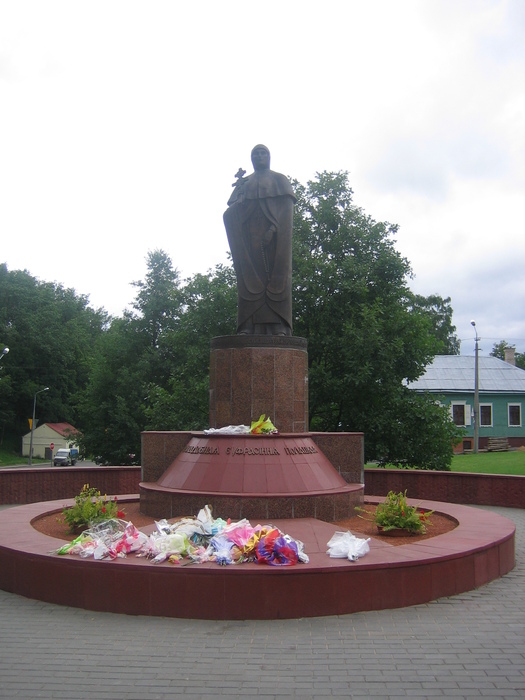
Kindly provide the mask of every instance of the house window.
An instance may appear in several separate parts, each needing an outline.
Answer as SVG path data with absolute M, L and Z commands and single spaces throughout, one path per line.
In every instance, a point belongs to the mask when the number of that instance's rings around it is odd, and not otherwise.
M 480 404 L 480 425 L 486 427 L 492 427 L 492 404 Z
M 465 419 L 465 403 L 452 403 L 451 408 L 452 406 L 452 418 L 454 423 L 459 426 L 466 426 Z
M 509 427 L 521 427 L 521 404 L 508 404 L 508 423 Z

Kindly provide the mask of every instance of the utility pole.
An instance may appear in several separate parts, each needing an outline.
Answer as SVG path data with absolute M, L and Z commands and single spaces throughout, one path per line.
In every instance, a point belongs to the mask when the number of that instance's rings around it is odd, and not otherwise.
M 476 455 L 479 450 L 479 427 L 480 423 L 479 408 L 479 342 L 480 338 L 478 335 L 475 321 L 472 319 L 471 324 L 475 330 L 475 379 L 474 402 L 474 438 L 473 451 Z
M 29 454 L 28 467 L 32 465 L 33 441 L 33 437 L 35 424 L 36 400 L 37 394 L 50 390 L 48 386 L 43 389 L 38 391 L 34 394 L 33 411 L 31 427 L 30 446 Z

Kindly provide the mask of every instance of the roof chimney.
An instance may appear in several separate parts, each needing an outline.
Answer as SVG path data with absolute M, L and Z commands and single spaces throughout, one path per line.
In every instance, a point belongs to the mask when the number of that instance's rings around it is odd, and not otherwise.
M 515 361 L 515 348 L 513 347 L 507 347 L 505 348 L 504 349 L 504 356 L 505 362 L 506 362 L 514 366 L 515 366 L 516 362 Z

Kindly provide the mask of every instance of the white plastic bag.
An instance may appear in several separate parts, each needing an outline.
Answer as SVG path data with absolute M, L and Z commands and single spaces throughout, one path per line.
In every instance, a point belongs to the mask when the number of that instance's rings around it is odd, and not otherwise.
M 240 425 L 235 426 L 231 425 L 217 429 L 213 428 L 207 429 L 203 431 L 206 435 L 221 434 L 234 435 L 238 435 L 249 434 L 251 429 L 250 426 Z
M 370 551 L 369 544 L 370 538 L 366 539 L 361 539 L 356 537 L 349 531 L 345 532 L 336 532 L 329 541 L 327 545 L 328 548 L 327 553 L 332 558 L 346 558 L 350 561 L 356 561 Z

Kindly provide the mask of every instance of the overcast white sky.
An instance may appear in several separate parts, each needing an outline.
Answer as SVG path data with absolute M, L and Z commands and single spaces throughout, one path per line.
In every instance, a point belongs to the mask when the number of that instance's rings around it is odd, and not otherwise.
M 10 270 L 25 269 L 43 281 L 55 281 L 89 296 L 91 304 L 119 316 L 136 294 L 130 282 L 145 278 L 147 251 L 160 248 L 168 252 L 183 278 L 225 262 L 228 245 L 221 218 L 239 165 L 251 172 L 250 149 L 263 142 L 271 149 L 273 169 L 305 182 L 324 170 L 349 170 L 355 203 L 375 219 L 400 224 L 396 247 L 411 263 L 416 279 L 410 284 L 417 293 L 450 296 L 463 355 L 474 350 L 472 319 L 476 320 L 482 354 L 489 354 L 494 343 L 504 338 L 525 353 L 525 2 L 521 0 L 296 0 L 175 2 L 15 0 L 1 0 L 0 11 L 0 259 Z

